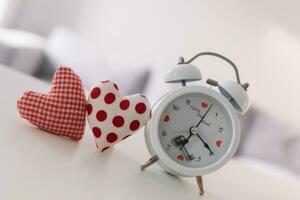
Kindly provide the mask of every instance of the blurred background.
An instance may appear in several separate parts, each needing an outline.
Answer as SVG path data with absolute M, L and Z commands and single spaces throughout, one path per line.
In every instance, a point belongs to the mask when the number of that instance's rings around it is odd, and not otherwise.
M 187 59 L 202 51 L 214 51 L 222 54 L 233 60 L 239 66 L 242 82 L 250 82 L 249 95 L 252 101 L 252 106 L 249 112 L 241 118 L 243 131 L 242 141 L 236 158 L 260 170 L 293 181 L 300 181 L 300 125 L 299 121 L 300 101 L 300 39 L 299 12 L 300 2 L 296 0 L 277 1 L 267 0 L 240 1 L 236 0 L 220 1 L 198 0 L 154 0 L 148 1 L 131 0 L 0 0 L 0 59 L 1 67 L 13 68 L 46 81 L 50 81 L 57 65 L 69 65 L 79 74 L 87 88 L 103 79 L 109 79 L 117 82 L 125 95 L 141 91 L 149 98 L 152 104 L 162 95 L 170 89 L 169 85 L 164 84 L 163 79 L 165 72 L 183 56 Z M 205 79 L 212 78 L 219 80 L 234 79 L 234 72 L 220 60 L 203 57 L 193 63 L 200 68 Z

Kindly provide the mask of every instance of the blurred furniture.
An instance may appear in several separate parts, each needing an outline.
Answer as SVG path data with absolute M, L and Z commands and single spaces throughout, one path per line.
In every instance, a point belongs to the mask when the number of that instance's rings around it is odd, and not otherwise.
M 45 93 L 49 88 L 49 84 L 32 78 L 17 71 L 1 66 L 0 71 L 0 89 L 7 92 L 0 99 L 1 120 L 0 133 L 0 156 L 2 160 L 0 175 L 1 199 L 82 199 L 179 199 L 199 199 L 197 192 L 197 186 L 193 178 L 180 179 L 163 172 L 156 164 L 142 173 L 138 167 L 149 157 L 144 141 L 143 131 L 136 133 L 129 139 L 119 144 L 115 148 L 104 153 L 97 152 L 91 131 L 87 128 L 84 138 L 80 142 L 76 142 L 41 131 L 19 117 L 16 107 L 16 102 L 25 90 L 32 90 Z M 266 199 L 279 200 L 283 199 L 296 200 L 300 199 L 300 184 L 273 177 L 251 168 L 233 159 L 223 169 L 204 177 L 206 193 L 203 199 L 216 200 L 224 199 L 239 200 Z M 14 84 L 9 84 L 12 80 L 19 80 Z
M 72 30 L 62 26 L 59 26 L 54 28 L 46 40 L 45 49 L 45 53 L 48 63 L 47 65 L 40 67 L 42 68 L 50 65 L 50 67 L 54 72 L 57 66 L 62 65 L 70 66 L 81 78 L 86 88 L 88 89 L 100 81 L 105 80 L 110 80 L 118 84 L 123 94 L 130 94 L 143 92 L 148 80 L 151 65 L 143 63 L 124 63 L 118 59 L 122 56 L 115 55 L 113 61 L 108 60 L 103 49 L 101 49 L 101 45 L 97 45 L 95 42 L 88 39 L 82 35 Z
M 291 172 L 295 174 L 294 176 L 300 180 L 300 135 L 298 130 L 293 127 L 284 125 L 280 122 L 276 120 L 270 115 L 262 112 L 255 108 L 255 104 L 244 116 L 241 116 L 242 132 L 241 141 L 240 146 L 238 150 L 237 155 L 254 159 L 259 159 L 270 164 L 278 166 L 278 167 L 287 169 Z
M 81 78 L 86 88 L 88 89 L 100 81 L 108 79 L 115 82 L 119 85 L 123 94 L 130 94 L 143 92 L 148 80 L 150 65 L 143 63 L 124 63 L 120 61 L 117 55 L 114 62 L 107 61 L 102 51 L 91 41 L 79 34 L 65 27 L 56 27 L 47 38 L 25 31 L 0 28 L 0 63 L 4 64 L 11 67 L 46 80 L 50 81 L 57 67 L 61 65 L 70 66 Z
M 29 74 L 34 74 L 39 69 L 40 63 L 43 57 L 43 51 L 45 39 L 39 35 L 25 31 L 17 30 L 10 29 L 0 28 L 0 62 L 13 68 L 20 70 Z

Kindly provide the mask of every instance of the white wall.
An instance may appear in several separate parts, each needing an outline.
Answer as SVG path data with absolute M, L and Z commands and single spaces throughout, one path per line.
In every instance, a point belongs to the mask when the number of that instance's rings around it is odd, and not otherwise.
M 135 60 L 141 62 L 152 62 L 169 64 L 175 63 L 180 55 L 190 57 L 200 51 L 207 50 L 216 51 L 222 53 L 235 61 L 240 68 L 242 80 L 250 82 L 249 94 L 254 104 L 271 114 L 275 117 L 300 128 L 298 113 L 300 109 L 300 29 L 299 22 L 300 16 L 299 9 L 300 1 L 275 1 L 271 0 L 259 1 L 248 1 L 174 0 L 153 0 L 149 1 L 133 0 L 103 0 L 101 1 L 89 1 L 78 19 L 77 29 L 82 33 L 97 40 L 104 51 L 105 55 L 112 59 L 117 55 L 125 62 L 131 62 Z M 232 71 L 224 66 L 222 62 L 204 59 L 195 63 L 201 68 L 204 76 L 224 79 L 233 78 Z M 159 72 L 164 73 L 169 66 Z
M 72 28 L 79 12 L 81 10 L 82 4 L 85 4 L 85 1 L 79 0 L 9 0 L 8 4 L 8 8 L 4 17 L 3 21 L 3 25 L 6 27 L 20 29 L 34 32 L 43 36 L 47 36 L 51 32 L 53 28 L 57 26 L 62 25 Z

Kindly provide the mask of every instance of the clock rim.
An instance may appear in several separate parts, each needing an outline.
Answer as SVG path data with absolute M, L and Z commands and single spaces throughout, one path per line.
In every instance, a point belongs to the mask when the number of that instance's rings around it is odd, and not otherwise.
M 175 175 L 188 177 L 199 176 L 214 172 L 223 166 L 232 158 L 236 151 L 238 147 L 240 139 L 240 125 L 237 113 L 236 112 L 233 107 L 227 99 L 214 89 L 206 87 L 199 85 L 192 85 L 173 90 L 160 98 L 155 104 L 152 111 L 152 117 L 146 125 L 145 130 L 145 139 L 147 147 L 149 152 L 152 156 L 157 155 L 159 158 L 158 165 L 168 172 Z M 159 138 L 159 123 L 161 115 L 169 103 L 181 96 L 191 93 L 198 93 L 210 96 L 216 100 L 222 105 L 229 116 L 232 124 L 233 137 L 227 151 L 220 160 L 208 166 L 198 168 L 188 167 L 182 165 L 170 158 L 161 145 Z

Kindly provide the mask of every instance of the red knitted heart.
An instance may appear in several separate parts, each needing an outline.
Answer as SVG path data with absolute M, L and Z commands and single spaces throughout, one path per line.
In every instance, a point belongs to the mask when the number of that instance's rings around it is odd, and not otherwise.
M 71 139 L 80 140 L 84 134 L 86 118 L 86 101 L 82 83 L 79 77 L 68 67 L 59 67 L 54 76 L 51 90 L 46 94 L 42 94 L 31 91 L 25 92 L 22 97 L 18 100 L 17 105 L 20 115 L 31 123 L 44 130 L 58 135 L 70 137 Z

